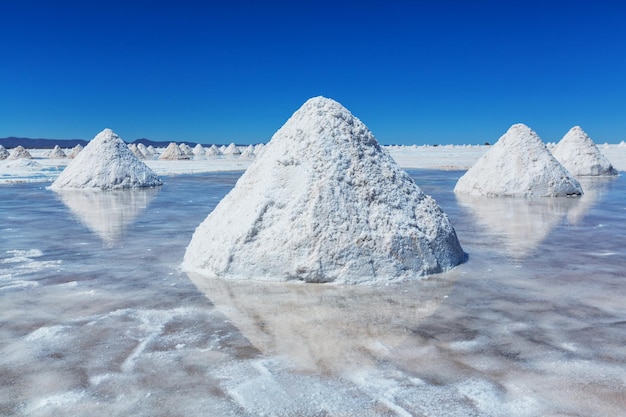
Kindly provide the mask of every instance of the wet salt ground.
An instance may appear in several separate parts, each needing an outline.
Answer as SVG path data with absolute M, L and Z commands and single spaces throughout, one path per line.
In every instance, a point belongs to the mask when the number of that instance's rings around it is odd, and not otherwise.
M 422 189 L 436 199 L 452 220 L 469 261 L 450 272 L 415 282 L 379 287 L 211 282 L 188 276 L 178 269 L 193 230 L 234 184 L 240 173 L 167 177 L 162 189 L 102 197 L 57 195 L 38 183 L 0 186 L 0 415 L 15 416 L 87 415 L 204 416 L 208 415 L 361 416 L 455 415 L 472 416 L 619 416 L 626 407 L 626 286 L 624 279 L 626 184 L 624 177 L 583 182 L 587 194 L 580 199 L 458 201 L 451 190 L 462 171 L 410 171 Z

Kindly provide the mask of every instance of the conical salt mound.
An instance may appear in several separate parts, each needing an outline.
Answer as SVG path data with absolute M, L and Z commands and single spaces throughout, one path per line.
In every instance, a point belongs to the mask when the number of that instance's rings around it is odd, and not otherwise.
M 123 140 L 110 129 L 104 129 L 89 142 L 84 148 L 67 166 L 49 188 L 54 189 L 115 189 L 148 187 L 162 185 L 161 181 L 154 172 L 134 155 Z
M 9 151 L 4 148 L 4 146 L 0 145 L 0 160 L 2 160 L 7 159 L 10 155 Z
M 432 198 L 424 194 L 414 182 L 381 147 L 366 126 L 339 103 L 323 97 L 316 97 L 309 100 L 276 132 L 260 157 L 256 158 L 231 191 L 196 229 L 184 257 L 183 268 L 189 272 L 208 277 L 286 281 L 358 283 L 365 282 L 385 282 L 445 271 L 462 262 L 464 254 L 448 218 Z
M 175 142 L 171 142 L 158 159 L 161 160 L 184 160 L 189 159 L 189 156 L 184 154 L 180 148 Z
M 78 144 L 72 149 L 72 150 L 70 154 L 68 156 L 69 159 L 74 159 L 84 148 L 82 145 Z
M 569 172 L 575 176 L 611 176 L 618 175 L 618 171 L 613 167 L 609 161 L 598 148 L 593 141 L 579 126 L 574 126 L 568 132 L 552 150 L 554 156 Z
M 536 197 L 582 195 L 582 189 L 578 181 L 555 159 L 536 133 L 524 124 L 515 124 L 459 179 L 454 189 L 455 193 L 474 195 L 493 196 Z
M 67 156 L 63 150 L 58 146 L 60 145 L 55 145 L 55 146 L 48 156 L 49 159 L 60 159 L 67 158 Z
M 12 160 L 19 159 L 33 159 L 32 155 L 21 145 L 18 145 L 17 147 L 13 149 L 8 158 L 8 159 Z

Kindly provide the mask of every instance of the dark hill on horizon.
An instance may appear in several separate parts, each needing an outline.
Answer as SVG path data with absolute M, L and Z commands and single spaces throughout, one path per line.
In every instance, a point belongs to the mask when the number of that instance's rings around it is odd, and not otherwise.
M 56 144 L 62 148 L 72 148 L 79 144 L 83 146 L 88 144 L 90 140 L 78 139 L 38 139 L 14 137 L 9 137 L 5 138 L 0 138 L 0 145 L 1 145 L 8 149 L 16 147 L 20 145 L 28 149 L 53 149 Z M 196 142 L 180 141 L 153 141 L 145 138 L 141 138 L 129 143 L 133 143 L 137 144 L 142 143 L 146 146 L 163 147 L 167 147 L 170 142 L 183 143 L 193 147 L 197 144 Z M 201 144 L 204 146 L 211 146 L 206 144 Z

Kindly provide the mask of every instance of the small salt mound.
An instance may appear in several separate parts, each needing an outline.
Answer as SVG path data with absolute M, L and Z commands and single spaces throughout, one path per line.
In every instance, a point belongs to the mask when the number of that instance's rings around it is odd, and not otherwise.
M 291 280 L 349 283 L 386 282 L 440 272 L 450 269 L 462 262 L 464 255 L 454 230 L 445 214 L 432 198 L 424 194 L 407 173 L 401 170 L 387 152 L 383 150 L 367 127 L 339 103 L 323 97 L 316 97 L 309 100 L 279 129 L 229 193 L 197 228 L 186 251 L 183 266 L 188 272 L 205 276 L 282 281 Z
M 192 151 L 193 155 L 198 156 L 203 156 L 207 153 L 206 152 L 204 148 L 201 144 L 197 144 L 193 149 Z
M 7 149 L 3 147 L 5 146 L 0 145 L 0 160 L 2 160 L 6 159 L 10 156 L 10 152 L 6 150 Z
M 187 156 L 192 156 L 194 155 L 193 150 L 190 146 L 184 143 L 181 143 L 179 146 L 180 149 L 183 154 Z
M 223 155 L 222 151 L 214 144 L 210 146 L 206 152 L 206 155 L 209 156 L 219 156 Z
M 254 150 L 254 146 L 252 145 L 250 145 L 247 147 L 241 152 L 240 157 L 245 159 L 248 158 L 248 159 L 253 158 L 255 157 Z
M 578 181 L 555 159 L 536 133 L 524 124 L 515 124 L 459 179 L 454 189 L 455 193 L 474 195 L 493 196 L 536 197 L 582 195 L 582 189 Z
M 617 171 L 598 148 L 593 141 L 578 125 L 569 130 L 565 136 L 559 142 L 552 151 L 555 158 L 571 173 L 575 176 L 611 176 L 618 175 Z
M 88 145 L 71 161 L 49 188 L 58 190 L 63 189 L 116 189 L 158 186 L 163 184 L 154 172 L 135 156 L 119 136 L 109 129 L 105 129 L 90 141 Z
M 18 145 L 17 147 L 13 149 L 8 158 L 8 159 L 12 160 L 19 159 L 31 159 L 33 158 L 31 154 L 21 145 Z
M 127 145 L 128 147 L 135 156 L 139 159 L 145 159 L 145 155 L 139 150 L 136 144 L 132 143 Z
M 52 151 L 48 154 L 48 158 L 51 159 L 62 159 L 67 158 L 67 156 L 63 150 L 57 145 L 56 144 Z
M 78 144 L 72 149 L 72 150 L 70 154 L 68 156 L 69 159 L 73 159 L 82 151 L 84 147 L 82 145 Z
M 158 159 L 161 160 L 184 160 L 189 159 L 189 156 L 184 154 L 176 143 L 171 142 Z
M 223 154 L 225 155 L 238 156 L 241 154 L 241 150 L 233 143 L 231 143 L 223 150 Z
M 152 159 L 154 155 L 154 153 L 142 143 L 138 143 L 137 146 L 138 151 L 142 154 L 144 158 L 142 159 Z

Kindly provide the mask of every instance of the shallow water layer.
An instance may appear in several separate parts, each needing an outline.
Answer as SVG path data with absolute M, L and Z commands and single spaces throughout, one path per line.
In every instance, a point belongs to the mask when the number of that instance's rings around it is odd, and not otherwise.
M 535 200 L 458 198 L 451 192 L 462 171 L 409 171 L 421 188 L 436 199 L 452 221 L 469 260 L 452 271 L 423 280 L 386 286 L 343 286 L 209 281 L 182 273 L 179 266 L 194 229 L 236 182 L 240 172 L 166 177 L 162 188 L 119 194 L 56 194 L 40 184 L 2 185 L 0 189 L 0 416 L 102 415 L 115 416 L 262 416 L 619 416 L 626 407 L 626 285 L 624 281 L 626 181 L 623 177 L 583 181 L 583 198 Z

